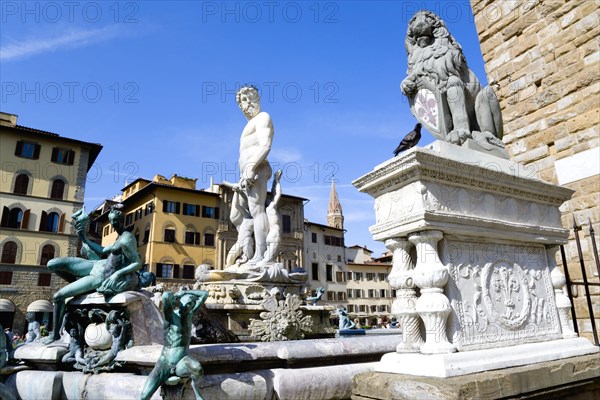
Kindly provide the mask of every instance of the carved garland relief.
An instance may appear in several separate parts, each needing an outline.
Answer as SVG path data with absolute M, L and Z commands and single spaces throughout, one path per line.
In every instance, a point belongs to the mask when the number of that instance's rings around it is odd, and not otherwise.
M 457 321 L 452 335 L 460 348 L 479 347 L 495 347 L 504 342 L 521 343 L 545 337 L 549 340 L 560 334 L 560 328 L 553 296 L 551 280 L 541 246 L 530 246 L 468 243 L 452 241 L 444 243 L 445 251 L 442 261 L 448 266 L 452 278 L 448 288 Z
M 285 300 L 278 300 L 274 297 L 268 297 L 261 303 L 266 311 L 260 313 L 261 320 L 254 319 L 250 319 L 250 328 L 252 335 L 260 337 L 261 341 L 268 342 L 290 340 L 299 340 L 304 338 L 306 332 L 311 332 L 313 328 L 313 324 L 311 316 L 305 316 L 300 308 L 302 303 L 300 298 L 296 295 L 288 295 Z
M 449 186 L 435 182 L 417 182 L 401 189 L 383 194 L 375 200 L 376 227 L 375 232 L 384 231 L 389 224 L 397 225 L 399 221 L 405 219 L 412 213 L 419 210 L 448 212 L 456 215 L 460 215 L 497 220 L 504 222 L 561 228 L 560 215 L 556 207 L 543 204 L 537 204 L 503 195 L 495 195 L 482 191 Z
M 492 170 L 483 166 L 468 164 L 469 171 L 465 174 L 465 163 L 441 158 L 438 155 L 421 152 L 415 152 L 408 155 L 406 159 L 398 159 L 360 178 L 353 183 L 360 191 L 364 191 L 377 198 L 392 187 L 402 186 L 416 178 L 426 178 L 446 182 L 452 182 L 467 187 L 479 188 L 491 192 L 501 192 L 513 197 L 519 197 L 530 201 L 547 203 L 559 207 L 564 201 L 565 193 L 563 188 L 556 188 L 537 180 L 534 172 L 514 171 L 511 179 L 506 179 L 505 174 L 498 171 L 497 167 L 491 166 Z

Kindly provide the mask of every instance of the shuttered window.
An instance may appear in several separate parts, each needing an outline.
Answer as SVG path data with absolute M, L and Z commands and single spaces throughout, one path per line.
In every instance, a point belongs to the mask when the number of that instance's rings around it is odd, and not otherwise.
M 15 156 L 31 159 L 39 159 L 39 156 L 41 147 L 39 144 L 30 142 L 21 141 L 17 141 L 15 152 Z
M 51 161 L 55 163 L 67 165 L 74 165 L 75 151 L 66 149 L 58 148 L 54 147 L 52 151 Z

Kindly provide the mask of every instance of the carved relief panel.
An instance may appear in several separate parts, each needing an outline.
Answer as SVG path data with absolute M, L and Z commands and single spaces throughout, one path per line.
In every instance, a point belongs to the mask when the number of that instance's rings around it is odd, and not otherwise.
M 560 338 L 561 332 L 545 250 L 541 245 L 478 243 L 450 240 L 443 240 L 442 262 L 448 266 L 451 278 L 448 283 L 447 288 L 453 311 L 450 320 L 449 335 L 459 350 L 470 350 L 504 346 Z
M 390 221 L 404 219 L 412 214 L 423 210 L 426 204 L 426 188 L 418 182 L 415 182 L 397 190 L 386 193 L 375 199 L 375 207 L 376 223 L 379 225 L 384 225 Z
M 499 194 L 493 194 L 483 191 L 454 186 L 436 182 L 427 182 L 427 201 L 426 209 L 432 211 L 440 211 L 458 215 L 503 221 L 510 223 L 527 224 L 527 225 L 561 227 L 560 214 L 557 207 L 541 203 L 536 203 Z

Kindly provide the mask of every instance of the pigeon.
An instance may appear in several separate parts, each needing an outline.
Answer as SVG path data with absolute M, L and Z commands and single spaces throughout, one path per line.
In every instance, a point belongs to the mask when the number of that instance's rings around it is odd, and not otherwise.
M 405 150 L 409 149 L 413 147 L 418 143 L 421 138 L 421 124 L 417 123 L 413 131 L 407 134 L 402 140 L 398 146 L 394 151 L 394 156 L 396 156 L 401 152 Z

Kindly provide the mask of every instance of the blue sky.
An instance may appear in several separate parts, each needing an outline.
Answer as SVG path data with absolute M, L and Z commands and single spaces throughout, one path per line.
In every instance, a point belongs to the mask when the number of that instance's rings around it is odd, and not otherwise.
M 350 182 L 392 156 L 392 150 L 416 122 L 398 86 L 407 73 L 404 40 L 409 19 L 418 9 L 429 9 L 440 15 L 463 48 L 468 64 L 482 82 L 486 82 L 481 53 L 469 1 L 246 1 L 120 1 L 33 2 L 1 1 L 0 6 L 1 29 L 0 42 L 1 111 L 19 115 L 19 124 L 58 133 L 70 137 L 105 145 L 89 175 L 86 190 L 86 205 L 90 208 L 119 193 L 125 183 L 139 177 L 176 174 L 198 179 L 198 188 L 207 187 L 212 176 L 215 182 L 236 180 L 239 136 L 246 121 L 235 102 L 235 88 L 250 81 L 262 90 L 262 109 L 272 115 L 276 132 L 270 162 L 283 170 L 283 192 L 311 199 L 305 208 L 306 219 L 325 224 L 331 179 L 333 174 L 344 212 L 347 244 L 367 245 L 377 255 L 386 250 L 382 244 L 373 241 L 367 227 L 374 225 L 373 199 L 353 188 Z M 434 140 L 427 132 L 420 142 L 422 146 Z

